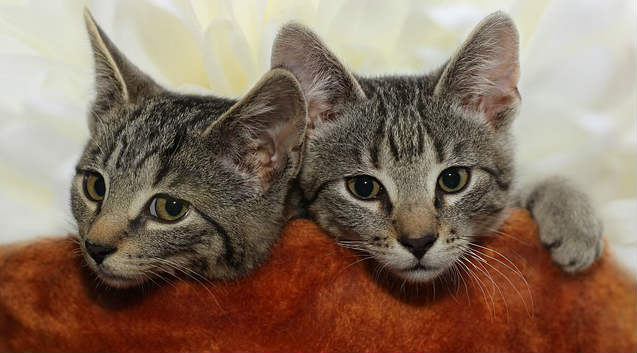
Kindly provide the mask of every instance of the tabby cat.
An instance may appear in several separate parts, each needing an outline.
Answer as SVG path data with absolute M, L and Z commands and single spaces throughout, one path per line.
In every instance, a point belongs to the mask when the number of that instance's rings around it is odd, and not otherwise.
M 305 91 L 310 122 L 299 183 L 310 216 L 343 245 L 369 253 L 383 266 L 399 276 L 414 282 L 428 281 L 448 270 L 474 249 L 476 236 L 488 234 L 498 228 L 512 206 L 526 207 L 538 222 L 540 239 L 551 252 L 552 257 L 565 271 L 576 272 L 586 268 L 600 255 L 602 227 L 587 197 L 562 178 L 550 178 L 525 188 L 516 188 L 514 171 L 513 140 L 510 130 L 520 102 L 517 86 L 519 77 L 518 34 L 512 21 L 505 13 L 497 12 L 489 16 L 478 25 L 453 57 L 440 68 L 425 75 L 408 76 L 364 77 L 351 74 L 310 29 L 294 23 L 284 26 L 275 40 L 272 55 L 272 68 L 284 67 L 294 73 Z
M 150 277 L 166 274 L 225 279 L 245 274 L 256 267 L 266 256 L 288 218 L 285 207 L 291 182 L 298 173 L 306 123 L 306 104 L 299 84 L 291 73 L 277 68 L 269 72 L 239 101 L 214 97 L 177 94 L 163 89 L 124 57 L 86 11 L 85 17 L 94 55 L 97 93 L 89 114 L 90 138 L 77 165 L 71 188 L 72 211 L 78 225 L 81 250 L 90 268 L 107 284 L 116 287 L 126 287 L 141 283 Z

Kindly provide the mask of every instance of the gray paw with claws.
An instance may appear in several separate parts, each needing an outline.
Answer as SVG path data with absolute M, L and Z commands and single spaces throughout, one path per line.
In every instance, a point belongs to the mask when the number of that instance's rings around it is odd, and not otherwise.
M 554 177 L 546 179 L 527 190 L 521 199 L 521 205 L 530 211 L 538 225 L 540 239 L 550 252 L 553 260 L 566 272 L 573 273 L 585 270 L 602 254 L 603 247 L 602 234 L 603 227 L 601 221 L 595 212 L 587 195 L 576 188 L 567 179 Z

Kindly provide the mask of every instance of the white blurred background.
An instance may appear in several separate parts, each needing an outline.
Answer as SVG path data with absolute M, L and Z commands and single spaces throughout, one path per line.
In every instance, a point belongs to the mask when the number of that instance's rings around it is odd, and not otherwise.
M 425 72 L 443 63 L 481 18 L 500 8 L 512 15 L 520 31 L 522 73 L 520 87 L 524 105 L 515 126 L 520 174 L 527 178 L 549 174 L 567 175 L 589 192 L 605 222 L 605 232 L 614 251 L 633 269 L 637 268 L 637 111 L 636 4 L 631 0 L 425 1 L 373 1 L 351 0 L 303 1 L 108 0 L 0 0 L 0 223 L 3 228 L 0 243 L 26 239 L 40 235 L 62 235 L 75 229 L 68 205 L 69 185 L 75 163 L 88 136 L 85 112 L 93 93 L 92 59 L 81 14 L 86 5 L 109 36 L 132 61 L 166 87 L 177 90 L 239 97 L 268 69 L 271 43 L 281 24 L 293 19 L 313 27 L 352 70 L 368 74 Z

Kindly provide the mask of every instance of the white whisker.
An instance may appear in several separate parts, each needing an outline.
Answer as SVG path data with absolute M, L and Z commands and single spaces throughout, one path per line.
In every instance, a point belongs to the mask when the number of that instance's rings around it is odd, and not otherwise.
M 483 255 L 501 264 L 514 273 L 523 281 L 525 285 L 531 301 L 530 308 L 530 314 L 532 317 L 534 310 L 534 303 L 532 293 L 528 282 L 522 273 L 516 265 L 504 255 L 497 251 L 489 248 L 472 243 L 468 243 L 471 245 L 483 249 L 491 251 L 504 258 L 507 262 L 514 266 L 512 267 L 510 266 L 495 257 L 489 255 L 484 252 L 479 252 Z M 474 249 L 472 250 L 478 251 L 478 249 Z

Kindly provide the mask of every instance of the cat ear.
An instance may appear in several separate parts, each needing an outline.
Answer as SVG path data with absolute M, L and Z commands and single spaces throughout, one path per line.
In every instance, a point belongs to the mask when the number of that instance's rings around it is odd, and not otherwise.
M 158 94 L 162 89 L 155 82 L 142 72 L 124 56 L 110 40 L 94 20 L 87 8 L 84 12 L 84 17 L 92 48 L 95 68 L 96 96 L 93 107 L 98 113 L 107 111 L 114 106 L 129 103 L 136 103 L 142 98 Z
M 480 22 L 457 52 L 446 65 L 434 90 L 434 95 L 444 95 L 451 96 L 465 108 L 482 113 L 488 122 L 497 129 L 508 124 L 515 116 L 520 100 L 520 96 L 517 87 L 519 77 L 518 34 L 512 19 L 502 12 L 495 12 Z
M 273 69 L 264 76 L 244 97 L 204 131 L 202 135 L 211 143 L 221 148 L 221 154 L 229 157 L 234 165 L 259 179 L 264 192 L 277 180 L 283 176 L 290 167 L 294 176 L 300 167 L 301 149 L 305 133 L 307 114 L 305 99 L 300 84 L 290 72 L 282 69 Z
M 339 61 L 311 30 L 297 23 L 289 23 L 281 29 L 274 41 L 272 52 L 271 63 L 271 68 L 282 67 L 292 72 L 300 82 L 308 104 L 308 116 L 313 127 L 320 120 L 333 118 L 343 104 L 351 100 L 364 99 L 365 95 L 356 79 Z

